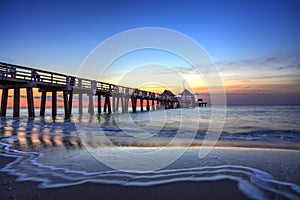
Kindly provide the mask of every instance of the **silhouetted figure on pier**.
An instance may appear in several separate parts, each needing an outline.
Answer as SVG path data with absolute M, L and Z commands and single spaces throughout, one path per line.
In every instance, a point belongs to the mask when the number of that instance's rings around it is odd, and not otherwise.
M 138 89 L 134 89 L 132 95 L 134 97 L 138 96 Z
M 97 89 L 97 82 L 93 80 L 92 82 L 91 80 L 91 84 L 92 94 L 94 94 L 95 96 Z
M 68 76 L 66 78 L 66 85 L 68 90 L 71 90 L 71 78 L 72 77 Z
M 31 72 L 32 78 L 34 81 L 40 81 L 40 76 L 37 72 L 36 70 L 32 70 Z
M 14 67 L 9 66 L 7 67 L 8 73 L 12 78 L 16 78 L 16 68 Z
M 75 86 L 75 77 L 71 77 L 70 84 L 71 86 Z
M 120 87 L 116 86 L 114 88 L 114 93 L 119 93 L 119 88 Z
M 75 77 L 67 76 L 66 79 L 66 83 L 68 90 L 72 90 L 72 88 L 75 84 Z

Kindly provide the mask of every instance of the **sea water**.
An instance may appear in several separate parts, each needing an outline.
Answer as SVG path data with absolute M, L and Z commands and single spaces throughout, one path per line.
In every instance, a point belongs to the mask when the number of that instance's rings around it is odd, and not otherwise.
M 300 187 L 295 183 L 282 179 L 278 176 L 252 166 L 251 162 L 246 165 L 237 165 L 238 162 L 214 161 L 214 154 L 232 155 L 231 149 L 216 149 L 211 151 L 203 161 L 199 160 L 198 154 L 201 142 L 193 148 L 187 148 L 195 141 L 204 141 L 209 131 L 212 118 L 211 107 L 189 109 L 172 109 L 130 114 L 122 114 L 78 115 L 75 108 L 71 119 L 64 119 L 62 110 L 55 119 L 51 116 L 37 117 L 31 119 L 26 117 L 26 110 L 21 110 L 21 118 L 5 117 L 0 118 L 0 156 L 13 157 L 17 159 L 0 170 L 19 176 L 19 180 L 40 181 L 40 187 L 46 188 L 66 186 L 88 182 L 127 185 L 146 186 L 181 181 L 200 181 L 230 179 L 237 182 L 241 191 L 250 198 L 266 198 L 265 192 L 274 193 L 282 197 L 296 199 L 300 197 Z M 292 146 L 299 146 L 300 138 L 300 106 L 227 106 L 223 126 L 217 138 L 218 141 L 253 142 L 261 142 L 265 144 L 286 143 Z M 130 155 L 142 155 L 141 159 L 159 151 L 159 157 L 148 158 L 149 162 L 166 164 L 149 170 L 120 170 L 113 166 L 129 167 L 141 164 L 138 159 L 130 158 Z M 299 152 L 289 148 L 283 155 L 299 156 Z M 111 151 L 111 147 L 126 153 L 124 158 Z M 171 161 L 162 159 L 176 154 L 180 155 Z M 299 170 L 294 170 L 295 176 L 299 176 Z M 268 151 L 264 154 L 272 154 L 277 152 Z M 168 145 L 177 139 L 175 145 Z M 115 163 L 106 163 L 107 159 Z M 146 168 L 150 166 L 142 166 L 138 169 Z M 8 116 L 12 111 L 8 109 Z M 51 113 L 49 108 L 46 113 Z M 125 161 L 117 163 L 122 159 Z

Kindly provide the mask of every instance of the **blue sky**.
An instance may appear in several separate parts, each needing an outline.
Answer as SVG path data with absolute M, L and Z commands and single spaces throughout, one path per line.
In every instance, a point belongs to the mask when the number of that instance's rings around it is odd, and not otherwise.
M 295 99 L 299 98 L 299 78 L 295 77 L 295 74 L 299 75 L 300 51 L 300 1 L 284 0 L 206 1 L 199 0 L 195 1 L 111 1 L 107 0 L 93 1 L 76 0 L 72 1 L 29 1 L 0 0 L 0 24 L 2 28 L 0 35 L 0 61 L 5 62 L 10 62 L 23 65 L 32 66 L 55 71 L 75 74 L 85 58 L 94 47 L 104 40 L 113 35 L 126 30 L 141 27 L 163 27 L 178 31 L 192 38 L 204 47 L 213 60 L 218 66 L 225 80 L 225 84 L 232 85 L 238 81 L 242 82 L 241 77 L 248 80 L 260 74 L 270 73 L 273 78 L 266 79 L 268 87 L 262 86 L 265 93 L 291 93 L 298 95 Z M 294 90 L 287 90 L 273 91 L 281 81 L 277 77 L 283 74 L 287 77 L 281 82 L 286 89 L 290 85 Z M 239 90 L 230 90 L 230 92 L 244 93 Z M 255 72 L 253 76 L 249 76 L 249 72 Z M 244 90 L 253 94 L 253 90 Z M 233 78 L 236 81 L 230 82 Z

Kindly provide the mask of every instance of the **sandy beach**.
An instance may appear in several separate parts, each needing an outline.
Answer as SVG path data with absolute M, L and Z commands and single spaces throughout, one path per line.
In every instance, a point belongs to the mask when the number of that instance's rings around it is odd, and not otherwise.
M 214 199 L 247 199 L 237 188 L 237 184 L 232 181 L 227 180 L 217 181 L 195 182 L 182 182 L 146 187 L 132 187 L 116 185 L 100 184 L 93 184 L 89 183 L 73 186 L 50 189 L 42 189 L 38 187 L 38 183 L 28 182 L 21 182 L 17 181 L 15 176 L 9 175 L 5 173 L 0 173 L 1 184 L 0 191 L 1 195 L 0 199 L 76 199 L 189 199 L 193 198 Z M 0 158 L 1 167 L 13 160 L 13 159 L 1 157 Z
M 52 188 L 39 188 L 39 182 L 19 181 L 16 176 L 1 172 L 1 184 L 0 191 L 1 195 L 0 199 L 100 199 L 190 199 L 194 198 L 209 199 L 245 199 L 252 198 L 260 194 L 256 194 L 252 197 L 242 192 L 243 182 L 234 180 L 230 176 L 234 177 L 235 171 L 229 170 L 233 166 L 244 166 L 258 170 L 261 170 L 271 175 L 275 179 L 266 181 L 266 188 L 262 187 L 257 190 L 263 192 L 264 198 L 271 199 L 277 198 L 282 199 L 288 198 L 293 199 L 299 198 L 299 193 L 292 191 L 290 187 L 284 184 L 289 183 L 300 185 L 300 167 L 299 163 L 300 157 L 300 151 L 292 149 L 279 149 L 239 147 L 217 147 L 202 160 L 197 157 L 199 147 L 192 147 L 179 159 L 167 168 L 173 169 L 191 167 L 189 168 L 202 167 L 228 166 L 226 174 L 229 178 L 225 177 L 214 180 L 214 176 L 206 180 L 188 179 L 185 181 L 171 180 L 170 183 L 156 184 L 148 186 L 127 186 L 129 185 L 95 183 L 91 180 L 86 183 Z M 0 169 L 15 159 L 6 157 L 0 156 L 1 161 Z M 278 181 L 280 184 L 269 186 L 274 180 Z M 251 188 L 247 186 L 246 192 L 251 193 Z M 281 191 L 286 194 L 280 194 Z M 277 192 L 272 191 L 274 188 Z M 243 171 L 243 168 L 238 169 Z

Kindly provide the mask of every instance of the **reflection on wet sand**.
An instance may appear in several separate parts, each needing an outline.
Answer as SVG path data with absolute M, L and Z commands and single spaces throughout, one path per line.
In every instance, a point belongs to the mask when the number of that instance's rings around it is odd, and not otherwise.
M 66 120 L 53 118 L 37 118 L 33 120 L 28 119 L 22 120 L 5 118 L 1 119 L 1 133 L 0 137 L 9 138 L 7 142 L 11 145 L 11 148 L 26 152 L 31 151 L 38 152 L 43 149 L 54 148 L 64 148 L 68 150 L 86 147 L 116 146 L 149 147 L 159 147 L 166 146 L 172 138 L 163 138 L 159 137 L 147 138 L 136 138 L 126 134 L 120 129 L 113 118 L 109 116 L 102 117 L 98 116 L 84 117 L 80 116 L 73 120 L 77 120 L 77 122 L 83 124 L 84 130 L 80 132 L 80 136 L 78 135 L 76 127 L 72 120 Z M 172 127 L 165 127 L 161 130 L 175 135 L 178 126 L 174 126 Z M 102 137 L 98 135 L 99 130 L 104 133 L 105 137 L 109 138 L 109 142 Z
M 67 121 L 51 119 L 27 120 L 29 121 L 21 120 L 17 120 L 13 119 L 13 123 L 12 120 L 3 118 L 1 121 L 1 137 L 10 137 L 8 142 L 11 146 L 11 148 L 16 149 L 23 151 L 39 151 L 43 148 L 47 148 L 62 147 L 66 149 L 78 148 L 82 148 L 82 144 L 80 139 L 77 134 L 75 125 L 71 121 Z

